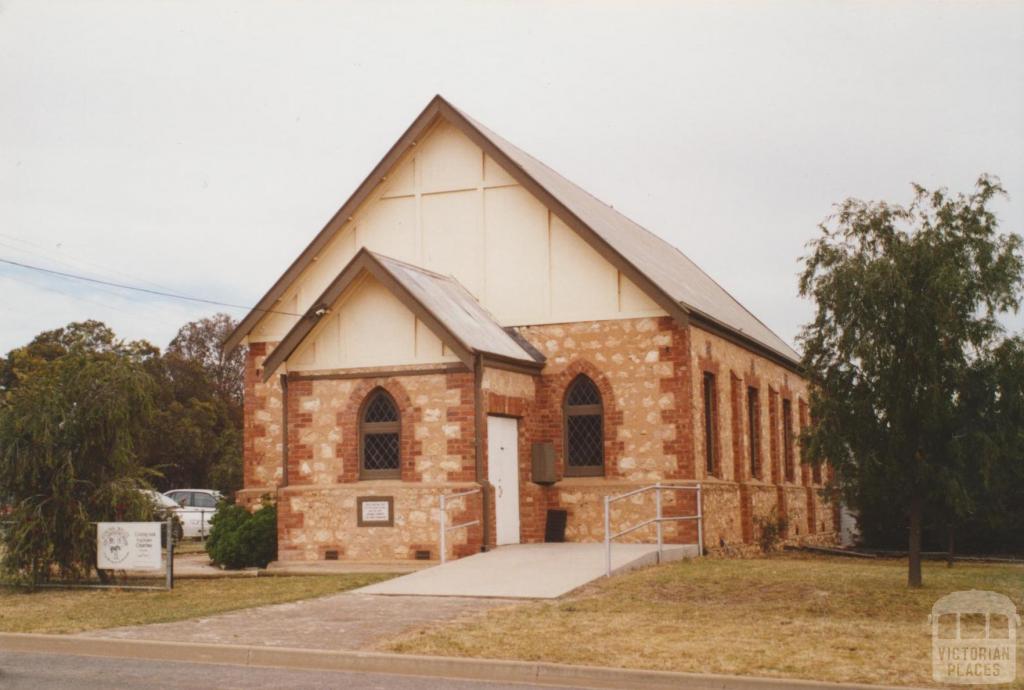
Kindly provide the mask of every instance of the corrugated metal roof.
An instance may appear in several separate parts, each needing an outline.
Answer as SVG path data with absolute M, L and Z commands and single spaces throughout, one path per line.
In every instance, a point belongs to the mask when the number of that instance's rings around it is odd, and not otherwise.
M 492 354 L 532 363 L 538 361 L 513 338 L 504 329 L 457 280 L 377 253 L 368 251 L 415 299 L 437 319 L 465 346 L 473 352 Z
M 601 201 L 464 113 L 457 112 L 549 193 L 559 201 L 637 269 L 683 306 L 750 338 L 795 363 L 800 362 L 800 355 L 678 249 Z

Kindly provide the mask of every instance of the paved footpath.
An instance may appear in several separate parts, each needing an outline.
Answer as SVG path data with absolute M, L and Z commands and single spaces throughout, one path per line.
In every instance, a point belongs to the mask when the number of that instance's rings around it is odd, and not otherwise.
M 347 592 L 340 594 L 288 603 L 246 609 L 207 617 L 168 623 L 142 625 L 91 631 L 77 636 L 87 637 L 301 648 L 323 650 L 370 650 L 380 641 L 392 638 L 412 629 L 483 611 L 498 606 L 516 604 L 510 600 L 455 597 L 381 596 Z
M 0 650 L 0 688 L 7 690 L 108 690 L 115 688 L 130 690 L 198 690 L 208 688 L 250 690 L 279 690 L 283 688 L 318 690 L 436 690 L 513 690 L 543 686 L 369 673 L 267 668 L 152 660 L 75 656 L 63 654 L 13 653 Z

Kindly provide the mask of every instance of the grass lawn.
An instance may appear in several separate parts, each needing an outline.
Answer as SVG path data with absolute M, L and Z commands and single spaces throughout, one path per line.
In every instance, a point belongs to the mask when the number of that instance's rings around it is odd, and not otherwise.
M 0 632 L 70 633 L 103 628 L 175 621 L 256 606 L 288 602 L 336 593 L 370 584 L 393 576 L 377 574 L 346 574 L 337 575 L 202 579 L 183 579 L 176 582 L 173 591 L 144 592 L 123 590 L 75 590 L 45 589 L 30 593 L 20 588 L 0 587 Z
M 906 561 L 866 561 L 782 555 L 748 560 L 701 559 L 655 567 L 595 583 L 561 600 L 504 607 L 408 634 L 383 646 L 387 650 L 408 653 L 484 657 L 721 674 L 756 675 L 867 683 L 931 685 L 931 638 L 927 617 L 936 598 L 955 590 L 982 589 L 1005 593 L 1024 612 L 1024 567 L 1001 565 L 925 564 L 923 590 L 906 589 Z M 1024 669 L 1020 669 L 1016 687 L 1024 687 Z
M 197 540 L 187 540 L 174 543 L 174 550 L 176 555 L 184 555 L 202 553 L 206 553 L 205 544 L 203 541 Z

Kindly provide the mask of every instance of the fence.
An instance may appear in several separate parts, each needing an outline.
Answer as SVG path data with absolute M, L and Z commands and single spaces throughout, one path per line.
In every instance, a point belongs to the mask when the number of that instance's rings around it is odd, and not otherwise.
M 143 575 L 141 570 L 113 570 L 115 580 L 120 575 L 122 582 L 107 582 L 100 580 L 95 582 L 73 581 L 26 583 L 22 582 L 6 582 L 2 584 L 35 588 L 112 589 L 119 589 L 161 591 L 172 590 L 174 586 L 174 549 L 175 541 L 173 525 L 173 519 L 169 517 L 165 522 L 152 524 L 160 524 L 164 539 L 161 548 L 163 564 L 163 576 Z M 0 529 L 7 530 L 15 524 L 11 521 L 0 521 Z M 128 584 L 155 580 L 163 584 Z M 101 524 L 117 524 L 90 522 L 95 527 Z M 98 533 L 96 537 L 97 549 L 99 540 Z

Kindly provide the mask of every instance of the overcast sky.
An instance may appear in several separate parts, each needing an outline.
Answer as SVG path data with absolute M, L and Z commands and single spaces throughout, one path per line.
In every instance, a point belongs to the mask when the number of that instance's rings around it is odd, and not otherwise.
M 1024 2 L 684 2 L 215 2 L 58 2 L 0 0 L 0 258 L 242 305 L 254 304 L 436 93 L 643 225 L 677 245 L 790 343 L 812 311 L 796 294 L 798 259 L 832 204 L 848 196 L 907 202 L 912 181 L 967 191 L 981 171 L 1000 175 L 1012 198 L 997 207 L 1005 231 L 1024 232 Z M 183 322 L 215 312 L 216 308 L 101 288 L 0 264 L 0 353 L 24 343 L 41 330 L 88 318 L 102 319 L 125 338 L 146 338 L 163 348 Z M 1020 331 L 1024 319 L 1014 316 L 1007 323 Z

